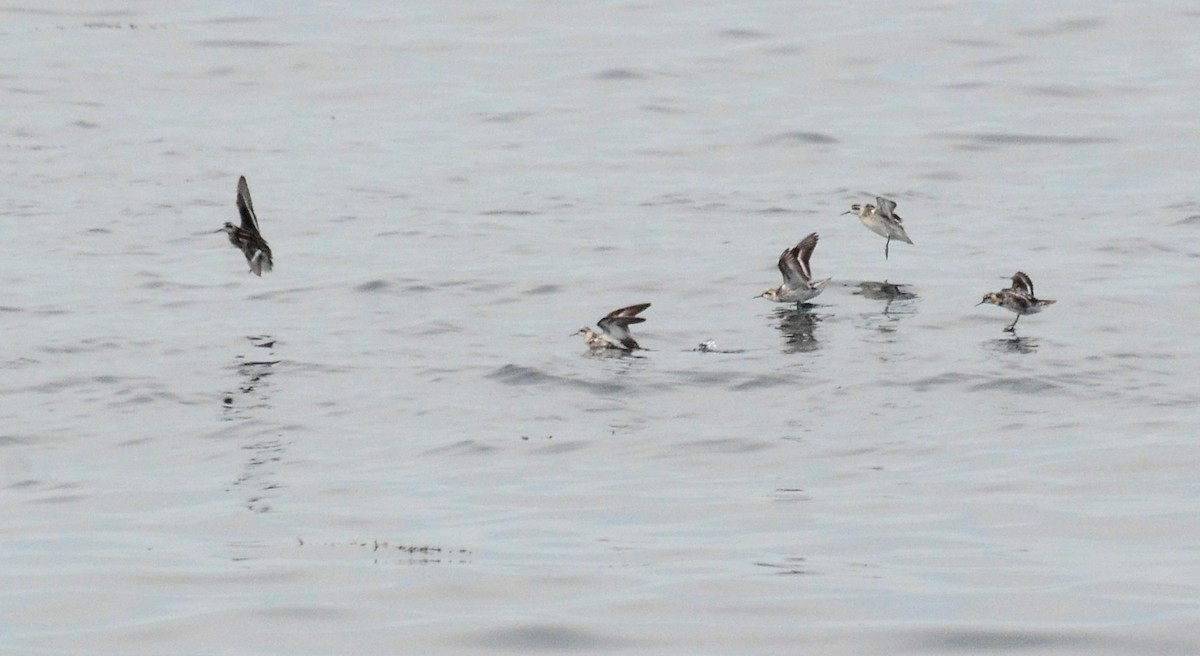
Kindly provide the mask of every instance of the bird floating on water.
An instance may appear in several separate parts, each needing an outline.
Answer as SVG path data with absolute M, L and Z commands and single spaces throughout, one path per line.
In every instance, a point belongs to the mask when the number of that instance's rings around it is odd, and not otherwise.
M 262 271 L 272 271 L 273 262 L 270 248 L 260 231 L 257 218 L 254 211 L 246 178 L 243 176 L 239 178 L 236 203 L 241 217 L 241 227 L 235 226 L 228 221 L 217 232 L 225 232 L 228 236 L 230 243 L 239 248 L 246 258 L 250 268 L 250 272 L 261 277 Z
M 1012 277 L 1012 284 L 1009 288 L 996 292 L 986 294 L 976 306 L 986 303 L 993 304 L 1013 312 L 1018 316 L 1003 330 L 1006 332 L 1015 332 L 1015 325 L 1021 316 L 1029 314 L 1035 314 L 1057 301 L 1048 299 L 1037 299 L 1034 295 L 1034 289 L 1032 281 L 1028 275 L 1018 270 Z
M 778 259 L 778 267 L 784 280 L 780 286 L 768 289 L 757 296 L 781 303 L 795 302 L 798 306 L 818 296 L 830 279 L 813 280 L 809 262 L 819 238 L 817 233 L 811 233 L 795 245 L 783 251 Z
M 881 197 L 876 197 L 877 205 L 864 204 L 866 205 L 852 204 L 849 210 L 842 214 L 856 214 L 864 225 L 873 232 L 888 239 L 885 245 L 885 259 L 888 258 L 890 242 L 893 238 L 913 245 L 912 241 L 907 235 L 903 226 L 901 217 L 894 212 L 896 205 L 894 201 Z
M 598 321 L 599 333 L 595 332 L 586 325 L 574 334 L 583 334 L 590 349 L 618 349 L 628 352 L 642 348 L 632 336 L 629 330 L 630 325 L 646 321 L 637 315 L 649 307 L 651 303 L 643 303 L 613 310 Z

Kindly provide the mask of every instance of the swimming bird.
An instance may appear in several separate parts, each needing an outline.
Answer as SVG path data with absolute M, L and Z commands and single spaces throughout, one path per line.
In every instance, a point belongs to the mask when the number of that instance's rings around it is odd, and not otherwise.
M 246 179 L 243 175 L 239 180 L 236 203 L 241 217 L 241 227 L 235 226 L 228 221 L 217 232 L 225 232 L 228 236 L 230 243 L 241 250 L 246 258 L 251 272 L 261 277 L 262 270 L 271 271 L 273 267 L 272 254 L 269 246 L 260 232 L 256 215 L 254 211 Z
M 980 302 L 976 306 L 986 303 L 993 304 L 1013 312 L 1017 315 L 1013 322 L 1004 329 L 1005 332 L 1015 332 L 1015 325 L 1021 316 L 1029 314 L 1035 314 L 1057 301 L 1048 299 L 1037 299 L 1034 295 L 1034 289 L 1032 281 L 1028 275 L 1018 270 L 1012 277 L 1012 285 L 1008 288 L 997 292 L 985 294 Z
M 780 303 L 795 302 L 798 306 L 818 296 L 830 279 L 813 280 L 809 262 L 819 238 L 817 233 L 811 233 L 795 245 L 783 251 L 778 259 L 778 266 L 783 278 L 783 284 L 775 288 L 767 289 L 755 298 L 762 297 Z
M 599 333 L 593 331 L 586 325 L 574 334 L 584 334 L 586 342 L 591 349 L 618 349 L 626 351 L 631 351 L 642 348 L 632 336 L 629 330 L 629 325 L 644 322 L 644 318 L 636 316 L 650 306 L 650 303 L 643 303 L 613 310 L 598 321 Z
M 885 259 L 887 259 L 891 239 L 896 239 L 913 245 L 912 240 L 908 237 L 903 226 L 901 217 L 894 212 L 896 205 L 894 201 L 881 197 L 876 197 L 877 206 L 852 204 L 847 212 L 841 214 L 856 214 L 864 225 L 873 232 L 887 238 L 885 245 Z

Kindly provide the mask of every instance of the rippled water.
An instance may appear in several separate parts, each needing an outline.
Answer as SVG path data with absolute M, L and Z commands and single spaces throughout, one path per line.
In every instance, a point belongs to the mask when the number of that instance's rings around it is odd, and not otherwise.
M 1197 349 L 1200 204 L 1195 185 L 1200 14 L 1188 4 L 933 4 L 837 6 L 511 3 L 420 6 L 210 3 L 201 8 L 110 5 L 84 14 L 61 2 L 0 9 L 3 204 L 0 459 L 5 520 L 0 526 L 0 649 L 7 653 L 966 653 L 1196 653 L 1200 608 Z M 811 265 L 835 282 L 804 312 L 751 297 L 778 282 L 777 254 L 812 230 L 822 235 Z M 234 218 L 239 174 L 247 175 L 277 270 L 257 279 L 215 228 Z M 575 330 L 619 306 L 651 301 L 634 333 L 649 350 L 630 357 L 587 354 Z M 1021 268 L 1056 305 L 1002 333 L 1012 315 L 976 302 Z M 884 243 L 843 210 L 880 194 L 896 199 L 915 245 Z

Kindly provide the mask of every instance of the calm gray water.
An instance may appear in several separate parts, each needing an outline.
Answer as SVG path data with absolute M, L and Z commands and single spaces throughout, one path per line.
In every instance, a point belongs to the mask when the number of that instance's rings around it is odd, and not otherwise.
M 1200 412 L 1200 198 L 1197 194 L 1200 14 L 1190 3 L 863 3 L 852 9 L 784 3 L 320 3 L 102 4 L 88 14 L 50 1 L 0 8 L 0 222 L 0 482 L 0 650 L 6 654 L 893 653 L 1193 654 L 1200 650 Z M 751 297 L 778 282 L 777 254 L 812 230 L 821 234 L 812 268 L 835 280 L 807 313 Z M 216 228 L 235 217 L 236 178 L 246 174 L 277 269 L 259 280 Z M 649 350 L 634 357 L 591 357 L 574 331 L 615 307 L 652 301 L 635 333 Z M 1002 333 L 1012 314 L 975 303 L 1021 268 L 1056 305 Z M 896 199 L 915 244 L 885 244 L 842 211 L 881 194 Z M 881 280 L 904 284 L 907 297 L 887 299 L 874 291 Z M 691 350 L 710 338 L 719 352 Z

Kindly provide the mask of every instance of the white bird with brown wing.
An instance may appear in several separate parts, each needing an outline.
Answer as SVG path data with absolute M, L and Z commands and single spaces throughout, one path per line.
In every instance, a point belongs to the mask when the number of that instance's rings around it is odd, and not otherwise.
M 877 205 L 875 206 L 868 204 L 863 205 L 855 204 L 851 205 L 849 210 L 842 214 L 854 214 L 858 216 L 863 224 L 874 233 L 887 238 L 885 245 L 885 259 L 888 258 L 890 242 L 893 238 L 913 245 L 912 241 L 907 235 L 903 226 L 901 217 L 895 213 L 896 203 L 883 197 L 876 197 Z
M 1013 312 L 1017 315 L 1013 322 L 1005 328 L 1003 332 L 1015 332 L 1015 325 L 1021 316 L 1038 313 L 1057 301 L 1049 299 L 1037 299 L 1034 295 L 1034 290 L 1031 278 L 1023 272 L 1019 271 L 1012 276 L 1012 284 L 1009 288 L 996 292 L 985 294 L 977 306 L 985 303 L 993 304 Z
M 811 233 L 795 245 L 783 251 L 778 259 L 778 266 L 783 278 L 783 284 L 774 288 L 769 288 L 755 298 L 762 297 L 780 303 L 795 302 L 798 306 L 818 296 L 830 279 L 813 280 L 809 261 L 819 238 L 817 233 Z
M 594 331 L 589 327 L 585 326 L 573 334 L 583 334 L 588 345 L 592 349 L 618 349 L 628 352 L 642 348 L 632 336 L 629 329 L 630 325 L 646 321 L 637 315 L 649 307 L 651 303 L 643 303 L 613 310 L 598 321 L 599 332 Z

